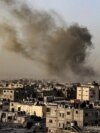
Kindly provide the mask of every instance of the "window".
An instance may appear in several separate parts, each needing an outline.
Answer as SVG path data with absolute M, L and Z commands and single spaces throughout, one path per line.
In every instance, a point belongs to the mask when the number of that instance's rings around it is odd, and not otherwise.
M 70 127 L 70 122 L 68 120 L 66 123 L 67 127 Z
M 60 118 L 61 117 L 61 113 L 59 113 Z
M 1 116 L 2 118 L 6 118 L 6 113 L 2 113 Z
M 88 115 L 88 113 L 85 113 L 86 118 Z
M 64 113 L 62 113 L 62 117 L 64 118 Z
M 47 130 L 51 133 L 52 132 L 51 129 Z
M 68 126 L 70 123 L 68 120 L 67 122 Z
M 59 127 L 61 127 L 61 124 L 59 122 Z
M 93 95 L 89 96 L 92 98 L 93 98 Z
M 34 111 L 34 116 L 36 116 L 36 111 Z
M 2 110 L 2 105 L 0 105 L 0 110 Z
M 78 114 L 78 111 L 76 111 L 76 114 Z
M 8 116 L 8 120 L 12 120 L 12 117 L 10 116 Z
M 10 110 L 13 112 L 16 110 L 13 108 Z
M 50 108 L 46 108 L 48 109 L 45 111 L 50 112 Z
M 95 112 L 95 116 L 98 117 L 98 112 Z
M 18 107 L 18 111 L 21 111 L 21 107 Z
M 10 105 L 13 106 L 13 103 Z
M 63 122 L 63 127 L 64 129 L 65 125 Z
M 10 91 L 11 93 L 13 92 L 11 91 Z
M 67 115 L 70 115 L 70 112 L 67 112 Z
M 53 123 L 53 122 L 50 118 L 49 123 Z

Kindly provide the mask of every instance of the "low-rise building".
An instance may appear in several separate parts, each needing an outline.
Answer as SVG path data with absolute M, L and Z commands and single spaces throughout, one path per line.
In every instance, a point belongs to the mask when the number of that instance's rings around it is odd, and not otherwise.
M 21 101 L 27 100 L 25 101 L 32 99 L 36 97 L 34 90 L 34 88 L 29 86 L 26 86 L 22 88 L 21 87 L 19 88 L 4 88 L 2 89 L 2 93 L 1 98 L 7 100 L 14 101 L 18 101 L 16 102 Z
M 71 123 L 75 121 L 77 124 L 77 126 L 81 127 L 91 125 L 95 125 L 100 124 L 100 110 L 98 109 L 89 109 L 75 108 L 71 107 L 73 108 L 68 107 L 66 104 L 50 104 L 52 105 L 48 105 L 46 111 L 46 125 L 48 128 L 48 132 L 56 133 L 58 129 L 68 129 L 66 128 L 71 127 Z
M 5 87 L 9 89 L 10 89 L 23 88 L 24 87 L 23 84 L 17 83 L 10 83 Z
M 0 121 L 3 122 L 7 122 L 5 123 L 10 122 L 11 122 L 15 119 L 16 113 L 17 112 L 12 112 L 4 111 L 0 111 Z
M 10 111 L 14 112 L 18 111 L 17 112 L 23 111 L 28 115 L 35 115 L 41 117 L 45 117 L 46 111 L 46 107 L 43 105 L 35 105 L 32 103 L 24 103 L 14 102 L 10 102 Z
M 90 101 L 94 101 L 99 100 L 99 86 L 98 85 L 88 84 L 86 85 L 81 85 L 77 87 L 77 99 L 81 100 L 82 101 L 86 100 Z
M 15 100 L 15 90 L 11 89 L 3 89 L 2 98 L 3 99 L 9 100 L 7 99 L 11 100 Z

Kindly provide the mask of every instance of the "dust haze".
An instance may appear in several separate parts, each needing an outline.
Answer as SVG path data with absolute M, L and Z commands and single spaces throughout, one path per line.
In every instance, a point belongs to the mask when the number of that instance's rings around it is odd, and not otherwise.
M 1 10 L 3 10 L 2 6 L 5 7 L 4 15 L 0 15 L 0 41 L 2 45 L 2 49 L 11 53 L 19 54 L 20 58 L 24 58 L 28 61 L 32 61 L 35 65 L 39 65 L 39 68 L 36 70 L 34 70 L 34 64 L 33 67 L 32 65 L 34 71 L 38 73 L 40 71 L 39 76 L 47 79 L 51 78 L 62 80 L 80 80 L 91 79 L 95 76 L 97 76 L 97 72 L 94 71 L 93 68 L 88 65 L 87 64 L 87 58 L 93 46 L 91 39 L 92 39 L 92 36 L 89 31 L 87 27 L 80 26 L 79 24 L 74 24 L 70 26 L 66 26 L 59 22 L 60 26 L 57 21 L 58 20 L 60 19 L 56 19 L 58 15 L 49 12 L 33 9 L 30 8 L 26 3 L 27 2 L 16 3 L 16 0 L 0 0 L 0 6 Z M 44 70 L 42 70 L 43 68 L 44 65 Z M 43 71 L 44 71 L 45 74 L 43 74 Z

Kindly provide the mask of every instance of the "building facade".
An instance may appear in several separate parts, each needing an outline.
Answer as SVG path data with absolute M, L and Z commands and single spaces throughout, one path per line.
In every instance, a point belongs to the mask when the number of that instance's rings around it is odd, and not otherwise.
M 100 124 L 99 122 L 100 120 L 100 110 L 94 109 L 83 109 L 69 108 L 65 106 L 67 105 L 58 105 L 54 104 L 56 105 L 51 104 L 53 105 L 48 105 L 46 111 L 46 125 L 48 128 L 48 132 L 56 133 L 58 131 L 56 130 L 63 129 L 61 130 L 66 129 L 69 127 L 71 127 L 71 124 L 74 120 L 77 124 L 77 126 L 81 127 L 91 125 L 95 125 Z
M 16 112 L 24 111 L 26 113 L 24 114 L 31 115 L 35 115 L 41 117 L 45 117 L 46 111 L 46 107 L 43 105 L 35 105 L 27 103 L 11 102 L 10 103 L 10 107 L 9 111 Z
M 86 100 L 90 101 L 94 101 L 99 100 L 99 86 L 91 85 L 82 85 L 78 87 L 77 88 L 77 99 L 82 101 Z
M 4 88 L 2 89 L 2 93 L 1 98 L 7 100 L 19 102 L 17 101 L 28 101 L 36 97 L 36 93 L 34 92 L 34 88 L 29 86 L 24 86 L 26 87 L 20 88 L 22 87 L 18 88 L 13 87 L 15 88 L 11 87 L 13 88 Z

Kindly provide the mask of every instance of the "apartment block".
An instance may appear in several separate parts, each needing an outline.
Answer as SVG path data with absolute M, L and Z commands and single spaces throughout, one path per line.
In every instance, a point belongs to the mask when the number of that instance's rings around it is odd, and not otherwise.
M 9 106 L 10 110 L 8 111 L 17 112 L 24 111 L 26 115 L 35 115 L 41 117 L 45 117 L 46 111 L 46 107 L 43 105 L 35 105 L 32 103 L 24 103 L 14 102 L 10 102 L 10 108 Z
M 90 101 L 94 101 L 99 100 L 99 86 L 91 85 L 87 84 L 89 85 L 81 85 L 77 87 L 77 99 L 83 101 L 87 100 Z
M 51 133 L 56 133 L 57 131 L 57 130 L 61 129 L 63 130 L 68 128 L 71 127 L 71 123 L 74 122 L 78 123 L 77 124 L 77 126 L 81 127 L 91 125 L 89 126 L 94 125 L 100 124 L 100 112 L 99 112 L 100 110 L 96 109 L 90 109 L 74 108 L 70 108 L 66 105 L 62 105 L 52 104 L 50 105 L 48 105 L 46 111 L 46 125 L 48 128 L 48 132 Z

